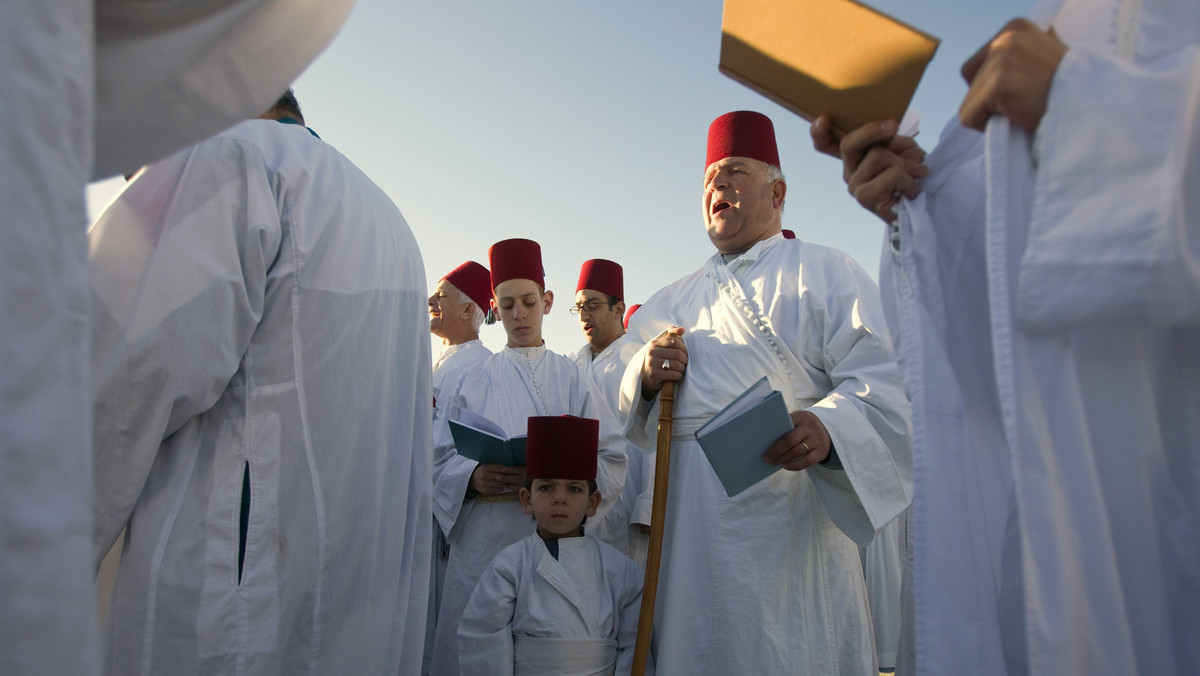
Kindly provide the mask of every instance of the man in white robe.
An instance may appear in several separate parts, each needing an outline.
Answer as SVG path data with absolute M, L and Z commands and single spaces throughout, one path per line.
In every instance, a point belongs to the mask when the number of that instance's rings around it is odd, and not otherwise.
M 481 415 L 499 425 L 509 437 L 525 434 L 529 416 L 572 415 L 600 420 L 600 453 L 598 483 L 604 499 L 597 514 L 602 517 L 620 492 L 625 470 L 625 443 L 616 420 L 593 385 L 570 359 L 547 350 L 541 335 L 542 320 L 553 304 L 553 293 L 545 290 L 540 247 L 531 240 L 511 239 L 494 244 L 489 251 L 489 265 L 494 294 L 493 303 L 507 334 L 506 349 L 487 358 L 478 369 L 464 376 L 440 407 L 434 431 L 434 512 L 451 545 L 434 647 L 432 674 L 459 676 L 457 627 L 461 614 L 484 568 L 500 551 L 528 535 L 535 527 L 517 500 L 515 491 L 524 483 L 524 468 L 480 464 L 456 453 L 448 422 L 457 419 L 461 410 Z
M 637 338 L 650 341 L 624 374 L 621 409 L 631 412 L 628 431 L 635 443 L 652 444 L 662 382 L 680 381 L 674 406 L 674 436 L 655 627 L 654 657 L 661 674 L 866 674 L 875 669 L 874 642 L 858 548 L 908 506 L 911 487 L 909 413 L 874 282 L 845 253 L 783 236 L 781 218 L 785 192 L 771 121 L 761 114 L 743 111 L 719 117 L 710 127 L 703 200 L 705 227 L 717 251 L 700 270 L 658 291 L 637 311 Z M 697 428 L 763 375 L 784 395 L 795 428 L 765 452 L 764 461 L 784 469 L 730 499 L 693 436 Z
M 89 565 L 92 534 L 88 309 L 85 187 L 88 180 L 130 170 L 265 109 L 335 35 L 353 1 L 238 0 L 233 2 L 121 3 L 86 0 L 43 0 L 5 4 L 0 29 L 0 95 L 5 115 L 0 131 L 0 200 L 6 212 L 0 226 L 0 394 L 0 498 L 8 507 L 0 512 L 0 586 L 6 600 L 0 606 L 0 673 L 94 674 L 99 664 L 92 574 Z
M 574 360 L 585 376 L 593 381 L 615 416 L 621 419 L 619 408 L 620 382 L 629 361 L 641 348 L 641 344 L 627 338 L 623 320 L 626 310 L 624 301 L 623 270 L 619 264 L 605 259 L 591 259 L 581 266 L 574 306 L 570 310 L 577 315 L 587 341 L 574 355 Z M 610 511 L 589 529 L 591 534 L 608 542 L 644 566 L 647 548 L 652 496 L 654 456 L 630 446 L 625 482 L 622 492 Z
M 841 146 L 852 193 L 891 226 L 881 271 L 913 404 L 918 484 L 913 518 L 915 642 L 908 640 L 907 673 L 1184 674 L 1200 661 L 1194 630 L 1200 616 L 1200 330 L 1200 4 L 1178 0 L 1074 0 L 1042 3 L 1034 22 L 1014 21 L 963 67 L 971 86 L 961 109 L 925 162 L 910 138 L 894 137 L 895 126 L 877 122 L 847 135 Z M 838 152 L 823 123 L 812 130 L 817 148 Z M 894 191 L 907 197 L 893 216 Z
M 643 576 L 637 564 L 611 546 L 583 533 L 580 523 L 595 510 L 602 496 L 590 490 L 595 487 L 598 421 L 566 416 L 529 418 L 527 447 L 528 479 L 519 494 L 525 511 L 537 520 L 536 532 L 501 551 L 482 574 L 458 625 L 461 673 L 530 676 L 575 676 L 630 673 L 636 639 Z M 652 663 L 645 673 L 653 674 Z
M 352 163 L 305 128 L 293 99 L 283 98 L 267 119 L 251 120 L 144 169 L 111 204 L 90 232 L 92 283 L 96 562 L 125 528 L 126 536 L 107 623 L 107 668 L 111 673 L 331 673 L 378 674 L 416 673 L 420 669 L 429 578 L 431 531 L 431 409 L 429 341 L 421 323 L 426 307 L 424 268 L 415 239 L 394 203 Z
M 492 353 L 479 339 L 479 328 L 487 321 L 491 295 L 490 275 L 488 269 L 474 261 L 466 261 L 439 280 L 428 300 L 431 333 L 442 340 L 443 349 L 434 362 L 432 383 L 434 414 L 436 420 L 438 398 L 444 391 L 448 394 L 464 374 L 478 367 Z M 429 672 L 436 621 L 449 552 L 444 534 L 434 518 L 433 535 L 433 553 L 428 613 L 426 627 L 426 646 L 422 669 L 423 674 Z

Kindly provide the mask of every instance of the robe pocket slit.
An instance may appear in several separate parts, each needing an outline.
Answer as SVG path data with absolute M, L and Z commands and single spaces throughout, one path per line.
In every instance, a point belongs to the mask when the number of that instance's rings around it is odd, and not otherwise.
M 202 658 L 235 654 L 268 653 L 278 650 L 280 542 L 278 498 L 279 481 L 280 423 L 277 413 L 265 412 L 249 416 L 241 423 L 230 423 L 221 430 L 213 481 L 213 495 L 205 522 L 207 543 L 199 608 L 196 623 L 197 651 Z

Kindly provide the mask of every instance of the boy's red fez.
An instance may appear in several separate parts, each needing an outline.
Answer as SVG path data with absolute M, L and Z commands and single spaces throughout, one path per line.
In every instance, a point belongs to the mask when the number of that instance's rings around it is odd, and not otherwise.
M 709 127 L 705 169 L 713 163 L 728 157 L 746 157 L 758 160 L 777 167 L 780 165 L 773 125 L 770 119 L 761 113 L 750 111 L 735 111 L 716 118 Z
M 484 312 L 488 311 L 492 294 L 492 289 L 490 283 L 490 274 L 487 268 L 474 261 L 467 261 L 456 268 L 442 278 L 464 293 Z
M 595 480 L 597 471 L 599 420 L 564 415 L 560 416 L 536 416 L 528 418 L 526 453 L 526 477 L 533 479 Z
M 540 287 L 545 288 L 540 246 L 537 242 L 526 239 L 508 239 L 495 243 L 489 250 L 489 263 L 491 270 L 491 287 L 493 291 L 500 283 L 513 279 L 527 279 L 535 281 Z
M 610 295 L 620 299 L 624 299 L 623 288 L 623 271 L 620 265 L 612 261 L 604 259 L 592 259 L 583 263 L 577 285 L 577 292 L 585 289 L 589 289 Z
M 630 319 L 635 312 L 641 307 L 641 304 L 634 304 L 629 307 L 626 312 L 623 319 L 623 324 L 625 329 L 628 329 L 629 325 Z

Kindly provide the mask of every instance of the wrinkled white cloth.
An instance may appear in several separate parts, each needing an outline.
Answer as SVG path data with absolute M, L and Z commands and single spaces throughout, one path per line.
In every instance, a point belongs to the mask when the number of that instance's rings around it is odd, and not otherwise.
M 1200 620 L 1200 415 L 1200 85 L 1200 6 L 1188 0 L 1069 0 L 1044 3 L 1035 16 L 1070 47 L 1054 76 L 1044 117 L 1034 137 L 994 116 L 983 135 L 951 123 L 928 160 L 931 170 L 922 195 L 901 209 L 899 251 L 886 247 L 881 272 L 914 410 L 917 492 L 913 515 L 915 644 L 902 651 L 901 670 L 911 673 L 1183 674 L 1200 661 L 1193 629 Z
M 499 552 L 529 534 L 534 518 L 524 513 L 521 503 L 465 499 L 472 472 L 479 463 L 456 454 L 447 421 L 455 419 L 459 410 L 468 410 L 496 422 L 509 437 L 526 434 L 529 416 L 572 415 L 600 420 L 597 485 L 604 497 L 595 518 L 602 517 L 619 495 L 625 474 L 626 445 L 615 419 L 591 381 L 583 378 L 574 362 L 543 347 L 507 348 L 486 359 L 479 367 L 463 377 L 440 410 L 434 429 L 434 512 L 451 546 L 437 628 L 431 674 L 459 675 L 457 628 L 461 614 L 483 570 Z
M 655 658 L 660 674 L 719 673 L 864 674 L 875 667 L 874 643 L 857 543 L 864 544 L 909 505 L 911 485 L 909 413 L 875 284 L 847 255 L 828 248 L 777 235 L 760 242 L 727 265 L 715 254 L 700 270 L 660 290 L 638 310 L 637 337 L 647 342 L 671 325 L 683 326 L 689 355 L 687 374 L 677 390 L 662 567 L 655 621 Z M 845 470 L 816 466 L 801 472 L 782 471 L 729 499 L 692 433 L 704 422 L 764 374 L 793 410 L 806 409 L 822 419 Z M 622 411 L 631 411 L 627 432 L 635 443 L 652 443 L 659 404 L 639 405 L 641 353 L 632 359 L 622 384 Z
M 0 30 L 0 94 L 5 123 L 0 128 L 0 201 L 6 211 L 0 225 L 0 417 L 0 541 L 5 542 L 0 558 L 0 673 L 89 674 L 100 666 L 89 552 L 92 546 L 87 255 L 85 186 L 89 178 L 131 169 L 265 109 L 333 36 L 353 1 L 244 0 L 203 3 L 93 2 L 89 0 L 44 0 L 5 4 Z
M 429 577 L 431 530 L 431 393 L 423 263 L 414 237 L 392 200 L 341 154 L 299 126 L 253 119 L 147 168 L 116 198 L 90 231 L 92 279 L 96 561 L 128 525 L 108 622 L 108 669 L 114 673 L 415 673 L 420 666 Z M 243 534 L 238 512 L 248 496 L 250 518 Z M 244 566 L 238 559 L 244 536 Z
M 483 572 L 462 615 L 458 631 L 462 674 L 569 674 L 630 673 L 641 601 L 642 573 L 632 560 L 608 545 L 589 536 L 558 539 L 558 559 L 549 552 L 545 541 L 535 533 L 501 551 Z
M 493 353 L 477 339 L 453 345 L 446 346 L 434 361 L 432 385 L 435 420 L 437 416 L 437 401 L 443 390 L 448 395 L 463 374 L 476 368 Z M 441 601 L 441 593 L 448 561 L 448 544 L 435 516 L 433 530 L 433 552 L 426 631 L 426 641 L 422 669 L 422 674 L 428 674 L 431 664 L 437 616 Z
M 640 564 L 644 565 L 649 537 L 636 528 L 637 524 L 650 525 L 654 468 L 654 455 L 641 450 L 631 444 L 628 449 L 628 461 L 625 481 L 620 497 L 605 517 L 588 527 L 589 534 L 609 543 L 628 555 Z M 598 354 L 594 353 L 589 344 L 584 344 L 573 358 L 585 376 L 594 382 L 608 405 L 623 427 L 624 419 L 619 410 L 619 401 L 621 380 L 628 362 L 641 349 L 641 343 L 633 340 L 627 335 L 622 335 Z

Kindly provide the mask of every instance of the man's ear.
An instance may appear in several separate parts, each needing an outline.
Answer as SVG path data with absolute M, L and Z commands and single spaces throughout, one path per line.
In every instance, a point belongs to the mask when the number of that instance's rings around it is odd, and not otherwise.
M 543 294 L 544 307 L 543 314 L 549 314 L 551 308 L 553 304 L 554 296 L 552 291 L 546 290 Z
M 523 486 L 518 491 L 518 496 L 526 514 L 533 515 L 533 509 L 531 501 L 531 494 L 529 490 Z
M 623 319 L 625 313 L 626 307 L 624 301 L 619 301 L 613 305 L 614 312 L 615 312 L 619 319 Z
M 782 180 L 776 180 L 772 186 L 772 201 L 774 209 L 782 209 L 786 194 L 787 189 L 786 182 Z
M 460 313 L 460 319 L 467 320 L 474 316 L 474 311 L 477 305 L 473 302 L 468 302 L 463 305 L 463 309 Z
M 599 505 L 602 500 L 602 493 L 598 489 L 589 495 L 588 506 L 584 516 L 591 517 L 595 516 L 597 510 Z

